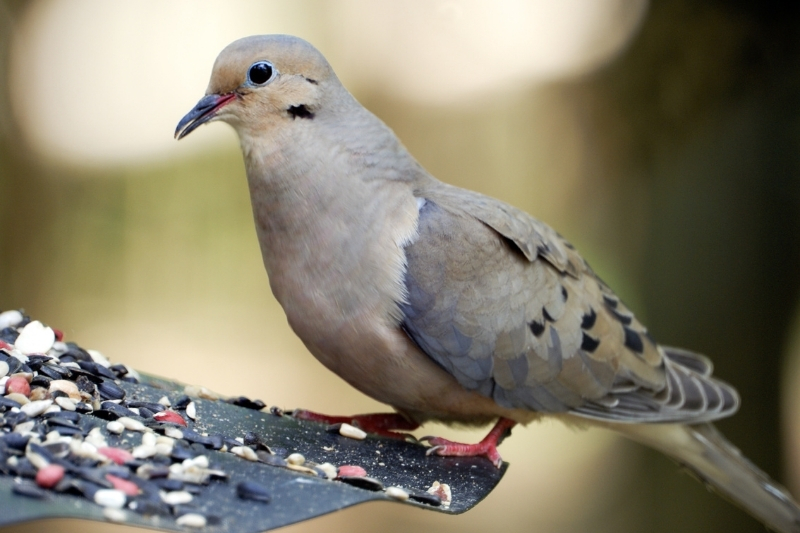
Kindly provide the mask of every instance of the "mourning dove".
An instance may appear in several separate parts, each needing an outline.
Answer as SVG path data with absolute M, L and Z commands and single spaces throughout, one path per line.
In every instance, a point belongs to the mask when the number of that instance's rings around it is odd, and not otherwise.
M 573 247 L 550 227 L 508 204 L 437 181 L 413 158 L 387 126 L 358 103 L 343 86 L 322 54 L 300 38 L 276 35 L 247 37 L 231 44 L 217 57 L 206 94 L 178 124 L 175 137 L 182 138 L 204 123 L 219 120 L 229 123 L 238 133 L 245 162 L 256 228 L 272 291 L 284 310 L 292 328 L 318 360 L 360 391 L 394 408 L 397 413 L 335 418 L 299 411 L 302 418 L 353 421 L 377 433 L 411 429 L 428 420 L 477 424 L 498 421 L 485 440 L 473 446 L 430 437 L 431 452 L 441 455 L 484 455 L 499 466 L 498 443 L 516 423 L 528 423 L 543 416 L 609 428 L 659 450 L 690 468 L 702 479 L 777 531 L 800 531 L 800 510 L 788 493 L 742 456 L 709 422 L 735 413 L 740 402 L 735 389 L 712 376 L 712 363 L 702 355 L 657 344 L 636 317 L 594 273 Z

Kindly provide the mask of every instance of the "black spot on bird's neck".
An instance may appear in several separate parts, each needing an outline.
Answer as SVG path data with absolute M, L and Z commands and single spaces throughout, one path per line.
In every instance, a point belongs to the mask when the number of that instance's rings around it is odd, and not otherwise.
M 312 84 L 317 85 L 318 85 L 318 81 L 310 78 L 306 77 L 306 81 Z
M 544 306 L 542 309 L 542 313 L 545 320 L 550 322 L 554 322 L 555 320 L 548 312 L 546 308 Z
M 561 291 L 562 297 L 565 303 L 568 299 L 568 293 L 567 288 L 562 285 L 561 287 Z
M 287 109 L 288 113 L 294 118 L 313 119 L 314 115 L 306 106 L 301 104 L 302 105 L 292 106 Z

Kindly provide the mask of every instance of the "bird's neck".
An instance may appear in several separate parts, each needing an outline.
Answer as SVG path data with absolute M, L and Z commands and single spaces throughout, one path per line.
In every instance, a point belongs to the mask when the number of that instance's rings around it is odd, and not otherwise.
M 342 145 L 331 138 L 316 136 L 315 143 L 305 142 L 302 135 L 293 138 L 276 138 L 249 143 L 247 138 L 242 140 L 255 222 L 264 261 L 273 291 L 295 327 L 317 312 L 327 320 L 348 321 L 356 313 L 370 307 L 390 318 L 399 318 L 397 303 L 403 298 L 405 258 L 403 247 L 416 233 L 418 213 L 411 180 L 419 168 L 409 155 L 407 161 L 399 159 L 408 168 L 398 168 L 396 151 L 392 168 L 382 166 L 382 154 Z M 387 144 L 387 149 L 404 152 L 403 146 Z

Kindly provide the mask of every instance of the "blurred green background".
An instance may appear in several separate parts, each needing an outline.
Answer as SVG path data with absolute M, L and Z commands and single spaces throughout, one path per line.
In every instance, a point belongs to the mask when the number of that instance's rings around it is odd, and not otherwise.
M 253 33 L 294 33 L 319 47 L 357 98 L 391 126 L 425 167 L 442 180 L 502 198 L 546 221 L 575 243 L 602 277 L 627 301 L 661 342 L 696 349 L 714 358 L 718 375 L 736 386 L 744 397 L 740 413 L 718 425 L 757 464 L 798 493 L 800 489 L 800 320 L 797 313 L 800 278 L 800 5 L 791 2 L 595 0 L 373 2 L 368 0 L 301 0 L 192 2 L 0 1 L 0 309 L 22 308 L 77 342 L 144 371 L 207 386 L 222 393 L 263 398 L 268 404 L 346 414 L 382 409 L 321 367 L 294 337 L 269 290 L 254 233 L 241 158 L 234 133 L 222 123 L 204 128 L 179 144 L 171 140 L 175 124 L 203 94 L 215 55 L 232 40 Z M 291 527 L 285 531 L 513 531 L 580 532 L 763 531 L 763 527 L 686 476 L 669 460 L 608 433 L 544 423 L 516 430 L 500 451 L 512 466 L 498 489 L 472 512 L 455 518 L 381 503 L 362 506 Z M 427 425 L 422 432 L 477 441 L 484 432 Z M 49 522 L 62 530 L 123 531 L 125 526 Z M 39 531 L 41 524 L 8 531 Z

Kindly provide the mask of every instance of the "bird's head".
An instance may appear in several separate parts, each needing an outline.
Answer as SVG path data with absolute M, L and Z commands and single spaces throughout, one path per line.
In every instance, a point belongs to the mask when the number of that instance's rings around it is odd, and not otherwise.
M 267 35 L 242 38 L 227 46 L 219 55 L 214 64 L 210 81 L 205 95 L 179 122 L 174 135 L 180 140 L 202 124 L 215 120 L 222 120 L 233 126 L 240 135 L 268 131 L 283 122 L 288 121 L 314 118 L 326 90 L 337 90 L 341 85 L 323 55 L 307 42 L 296 37 L 285 35 Z

